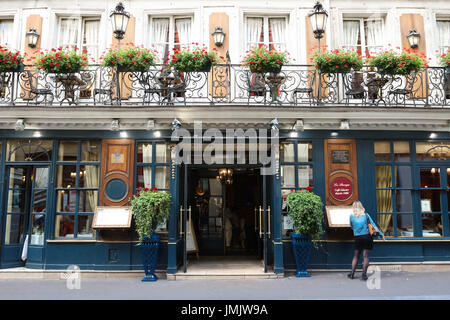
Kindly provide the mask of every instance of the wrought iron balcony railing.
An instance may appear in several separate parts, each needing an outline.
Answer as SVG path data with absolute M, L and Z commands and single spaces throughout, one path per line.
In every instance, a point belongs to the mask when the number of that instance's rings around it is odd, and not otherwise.
M 71 106 L 75 107 L 98 106 L 136 107 L 141 106 L 208 106 L 217 105 L 284 106 L 288 107 L 305 106 L 315 107 L 328 106 L 359 107 L 363 106 L 388 107 L 450 107 L 450 72 L 448 68 L 434 67 L 427 68 L 418 73 L 407 76 L 394 76 L 382 75 L 366 67 L 357 72 L 334 74 L 320 74 L 310 65 L 294 65 L 284 66 L 281 73 L 252 73 L 249 69 L 238 65 L 229 64 L 213 66 L 210 72 L 167 73 L 163 71 L 162 66 L 153 67 L 146 72 L 117 72 L 113 69 L 94 64 L 79 72 L 68 74 L 53 74 L 35 70 L 28 66 L 21 72 L 0 72 L 0 106 Z

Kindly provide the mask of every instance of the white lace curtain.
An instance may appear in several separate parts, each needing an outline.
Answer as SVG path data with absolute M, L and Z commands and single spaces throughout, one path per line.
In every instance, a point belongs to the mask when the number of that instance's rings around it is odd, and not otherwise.
M 77 46 L 78 41 L 79 19 L 67 18 L 63 18 L 65 19 L 61 19 L 60 24 L 59 37 L 59 41 L 58 45 L 61 46 Z
M 156 18 L 152 20 L 152 30 L 151 35 L 152 43 L 157 51 L 158 52 L 159 62 L 163 64 L 165 57 L 169 56 L 168 55 L 169 49 L 169 18 Z
M 360 22 L 356 20 L 357 21 L 344 21 L 343 24 L 343 40 L 342 42 L 345 47 L 349 49 L 357 49 L 358 45 L 358 41 L 360 30 Z
M 86 20 L 84 23 L 84 43 L 83 50 L 87 50 L 89 54 L 92 58 L 97 59 L 99 56 L 98 47 L 99 49 L 99 32 L 100 20 Z
M 275 49 L 280 50 L 285 50 L 286 46 L 285 38 L 286 28 L 286 22 L 284 18 L 270 18 L 269 21 L 269 27 L 271 31 L 271 37 L 270 41 L 273 45 Z
M 6 46 L 10 46 L 12 45 L 13 35 L 13 20 L 1 20 L 0 23 L 0 45 Z
M 439 45 L 440 53 L 442 54 L 447 52 L 447 50 L 450 50 L 450 21 L 437 21 Z
M 146 188 L 151 189 L 152 171 L 152 167 L 150 166 L 144 166 L 143 168 L 144 188 Z M 146 145 L 142 145 L 142 147 L 143 163 L 151 163 L 152 161 L 152 145 L 151 143 Z
M 366 31 L 366 39 L 367 43 L 366 44 L 368 51 L 372 54 L 377 49 L 382 47 L 383 41 L 383 21 L 381 20 L 369 20 L 368 22 L 367 20 Z
M 253 18 L 249 17 L 248 19 L 247 17 L 247 25 L 246 23 L 247 29 L 247 48 L 248 50 L 257 45 L 260 43 L 261 36 L 263 35 L 263 19 L 261 18 Z
M 178 44 L 182 46 L 185 45 L 189 45 L 191 42 L 191 19 L 189 18 L 178 18 L 180 19 L 175 19 L 175 44 Z

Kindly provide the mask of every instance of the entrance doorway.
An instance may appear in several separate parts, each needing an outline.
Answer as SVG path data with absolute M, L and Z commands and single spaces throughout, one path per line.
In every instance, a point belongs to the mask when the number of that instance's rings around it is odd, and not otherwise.
M 31 260 L 34 262 L 41 262 L 43 255 L 44 236 L 47 204 L 49 175 L 49 166 L 26 165 L 20 166 L 7 166 L 6 171 L 5 197 L 4 212 L 2 224 L 1 268 L 25 266 L 25 260 Z M 25 242 L 27 249 L 26 259 L 22 259 Z

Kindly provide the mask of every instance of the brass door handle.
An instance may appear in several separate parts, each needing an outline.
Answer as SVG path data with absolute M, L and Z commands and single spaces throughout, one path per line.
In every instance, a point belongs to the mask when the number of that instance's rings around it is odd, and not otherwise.
M 191 207 L 190 205 L 188 210 L 189 216 L 189 223 L 190 227 L 192 225 L 191 214 Z M 192 230 L 191 232 L 191 228 L 189 228 L 188 234 L 191 234 Z
M 260 238 L 262 238 L 263 234 L 262 218 L 262 208 L 263 207 L 259 206 L 259 219 L 260 217 L 259 221 L 260 219 L 259 223 L 260 221 L 259 230 Z
M 267 233 L 270 238 L 271 235 L 271 230 L 270 232 L 271 228 L 271 208 L 269 205 L 268 210 L 268 228 Z
M 255 206 L 254 211 L 255 216 L 254 218 L 255 222 L 254 220 L 255 229 L 255 232 L 257 232 L 257 209 Z
M 180 220 L 180 236 L 182 236 L 184 234 L 183 229 L 184 229 L 183 226 L 183 210 L 184 212 L 183 206 L 180 206 L 180 212 L 179 210 Z

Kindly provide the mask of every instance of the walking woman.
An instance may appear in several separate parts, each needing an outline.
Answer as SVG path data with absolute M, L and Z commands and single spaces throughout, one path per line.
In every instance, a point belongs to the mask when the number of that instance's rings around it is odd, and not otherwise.
M 353 212 L 350 216 L 350 224 L 353 230 L 354 237 L 355 243 L 355 247 L 354 256 L 352 262 L 352 269 L 348 276 L 350 279 L 354 279 L 356 269 L 361 252 L 363 252 L 363 266 L 362 279 L 367 281 L 367 271 L 369 264 L 369 254 L 373 247 L 373 241 L 372 237 L 369 232 L 368 223 L 369 221 L 377 230 L 384 240 L 384 235 L 375 224 L 367 213 L 365 213 L 365 210 L 360 201 L 355 201 L 353 204 Z

